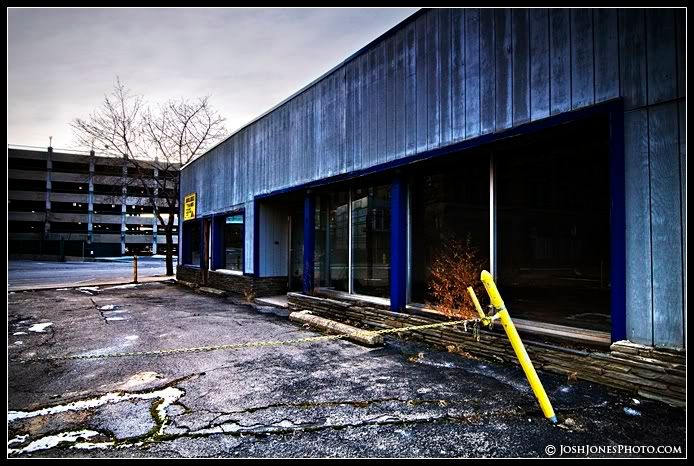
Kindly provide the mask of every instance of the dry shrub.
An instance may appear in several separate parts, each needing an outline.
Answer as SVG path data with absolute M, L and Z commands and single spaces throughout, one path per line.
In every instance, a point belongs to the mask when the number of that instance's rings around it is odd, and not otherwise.
M 254 301 L 255 297 L 255 292 L 252 286 L 253 285 L 248 284 L 246 285 L 245 285 L 242 291 L 245 301 L 251 303 Z
M 443 239 L 441 247 L 432 264 L 429 288 L 435 301 L 433 305 L 434 309 L 452 318 L 469 319 L 478 317 L 475 307 L 467 292 L 467 287 L 471 286 L 480 299 L 483 295 L 483 286 L 480 280 L 480 275 L 485 266 L 486 261 L 480 257 L 479 251 L 472 245 L 469 235 L 465 241 L 461 241 L 451 234 L 446 234 Z

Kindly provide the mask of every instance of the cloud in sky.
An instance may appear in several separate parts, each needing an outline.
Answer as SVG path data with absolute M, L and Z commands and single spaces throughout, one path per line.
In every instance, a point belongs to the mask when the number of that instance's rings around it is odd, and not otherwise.
M 134 92 L 153 102 L 174 98 L 210 95 L 212 103 L 226 119 L 227 130 L 232 131 L 264 112 L 339 63 L 360 48 L 414 12 L 413 8 L 383 9 L 116 9 L 8 9 L 8 142 L 14 144 L 48 146 L 48 136 L 53 136 L 53 146 L 60 148 L 71 148 L 74 141 L 69 124 L 75 117 L 85 117 L 102 102 L 104 94 L 110 92 L 117 76 Z

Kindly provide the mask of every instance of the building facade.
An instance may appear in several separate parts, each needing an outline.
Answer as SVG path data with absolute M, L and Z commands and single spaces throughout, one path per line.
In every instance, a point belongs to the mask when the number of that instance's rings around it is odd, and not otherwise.
M 166 240 L 163 231 L 158 235 L 158 223 L 150 198 L 146 195 L 140 178 L 135 176 L 135 166 L 118 157 L 99 156 L 92 152 L 55 151 L 50 147 L 46 150 L 8 146 L 8 244 L 10 257 L 63 258 L 90 258 L 108 256 L 165 254 Z M 157 207 L 166 219 L 170 210 L 165 199 L 157 199 Z M 160 175 L 154 164 L 144 175 L 152 177 L 151 186 L 157 189 L 153 178 Z M 176 235 L 174 239 L 176 250 L 178 240 Z
M 644 392 L 670 400 L 683 398 L 683 352 L 686 345 L 686 221 L 685 10 L 681 9 L 431 9 L 418 12 L 182 169 L 181 194 L 195 199 L 194 216 L 182 224 L 178 274 L 181 279 L 253 294 L 289 292 L 291 306 L 373 324 L 379 315 L 415 320 L 431 300 L 431 267 L 454 241 L 472 248 L 494 276 L 512 314 L 534 338 L 558 340 L 560 349 L 577 344 L 595 361 L 592 350 L 611 348 L 608 364 L 617 367 L 632 356 L 673 359 L 674 380 L 657 380 Z M 570 363 L 548 362 L 549 370 L 579 371 L 581 377 L 634 387 L 643 380 L 626 368 L 627 378 L 579 358 Z

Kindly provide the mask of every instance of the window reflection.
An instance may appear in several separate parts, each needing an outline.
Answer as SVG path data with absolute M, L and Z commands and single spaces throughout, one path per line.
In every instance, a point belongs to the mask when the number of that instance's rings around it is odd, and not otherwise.
M 610 330 L 610 214 L 608 126 L 602 119 L 565 126 L 525 140 L 525 144 L 503 145 L 496 156 L 498 196 L 497 206 L 498 280 L 507 306 L 515 317 L 604 331 Z
M 389 297 L 390 247 L 390 185 L 382 185 L 354 189 L 352 204 L 352 239 L 353 289 L 354 293 L 383 297 Z
M 346 190 L 326 194 L 319 196 L 316 202 L 316 211 L 317 215 L 316 222 L 316 279 L 319 286 L 334 289 L 340 291 L 349 291 L 348 276 L 349 212 L 349 194 Z
M 411 185 L 410 203 L 411 207 L 411 301 L 419 303 L 427 303 L 432 301 L 429 286 L 431 275 L 431 267 L 437 255 L 447 253 L 441 249 L 447 238 L 453 238 L 476 249 L 479 258 L 488 261 L 489 255 L 489 156 L 485 154 L 466 154 L 444 163 L 440 163 L 419 175 L 414 176 Z
M 193 221 L 188 224 L 189 232 L 188 239 L 190 246 L 191 256 L 191 260 L 190 264 L 195 265 L 200 265 L 201 251 L 200 253 L 201 234 L 200 221 Z
M 224 232 L 224 252 L 222 268 L 237 271 L 243 271 L 244 216 L 240 214 L 225 217 Z

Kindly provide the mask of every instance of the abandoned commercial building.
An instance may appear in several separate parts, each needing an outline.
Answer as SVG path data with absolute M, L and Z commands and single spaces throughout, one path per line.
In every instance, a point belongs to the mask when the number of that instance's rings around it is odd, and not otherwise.
M 187 195 L 189 209 L 180 235 L 179 280 L 257 296 L 287 294 L 289 309 L 309 309 L 320 315 L 379 328 L 445 319 L 427 308 L 432 263 L 450 235 L 470 243 L 481 253 L 525 339 L 534 363 L 547 370 L 611 385 L 677 405 L 685 403 L 686 273 L 685 10 L 677 9 L 428 9 L 419 11 L 286 100 L 242 128 L 181 170 L 181 205 Z M 513 351 L 497 330 L 483 331 L 479 342 L 458 328 L 410 333 L 411 337 L 445 346 L 456 345 L 471 353 L 513 361 Z
M 152 203 L 145 193 L 140 179 L 134 176 L 134 165 L 118 157 L 99 156 L 92 152 L 54 151 L 52 147 L 45 149 L 8 146 L 8 250 L 11 257 L 61 257 L 88 258 L 108 256 L 164 254 L 166 246 L 165 236 L 158 233 L 158 223 L 153 211 Z M 157 200 L 158 209 L 166 216 L 170 210 L 164 198 Z M 155 165 L 143 172 L 145 176 L 159 176 Z M 174 237 L 174 254 L 177 247 L 178 237 Z

